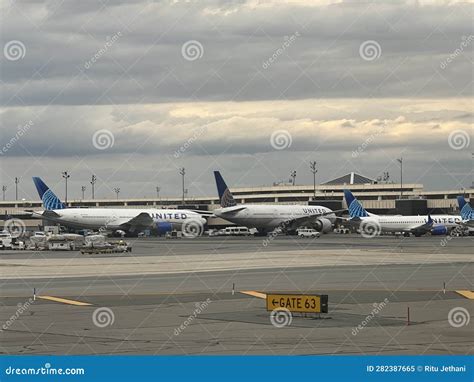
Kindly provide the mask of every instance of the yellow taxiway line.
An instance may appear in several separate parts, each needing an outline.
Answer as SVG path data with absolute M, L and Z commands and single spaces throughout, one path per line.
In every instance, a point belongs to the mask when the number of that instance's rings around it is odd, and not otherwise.
M 259 298 L 264 299 L 266 299 L 267 294 L 255 291 L 240 291 L 240 293 L 248 295 Z
M 456 290 L 455 292 L 464 297 L 471 300 L 474 300 L 474 291 L 466 290 Z
M 37 296 L 37 298 L 45 300 L 48 300 L 66 304 L 80 306 L 89 306 L 93 304 L 78 301 L 51 296 Z

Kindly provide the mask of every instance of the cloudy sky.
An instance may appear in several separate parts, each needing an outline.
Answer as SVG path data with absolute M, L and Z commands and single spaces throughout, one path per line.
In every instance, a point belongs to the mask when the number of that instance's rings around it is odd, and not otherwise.
M 120 187 L 122 197 L 154 196 L 159 185 L 163 196 L 180 194 L 180 167 L 185 166 L 189 195 L 215 195 L 212 170 L 220 169 L 232 186 L 256 186 L 289 179 L 290 171 L 297 169 L 297 184 L 312 183 L 308 161 L 317 160 L 319 182 L 353 171 L 375 178 L 387 170 L 396 182 L 400 181 L 396 157 L 404 156 L 405 182 L 422 183 L 426 189 L 458 189 L 471 186 L 473 179 L 474 126 L 473 121 L 473 3 L 450 1 L 349 2 L 337 1 L 114 1 L 77 1 L 3 0 L 2 5 L 1 108 L 1 184 L 7 186 L 7 200 L 14 197 L 14 176 L 21 177 L 20 198 L 37 199 L 30 176 L 40 176 L 63 196 L 62 170 L 71 173 L 69 198 L 80 198 L 82 184 L 87 186 L 86 196 L 90 194 L 90 175 L 97 174 L 96 197 L 114 197 L 113 187 Z

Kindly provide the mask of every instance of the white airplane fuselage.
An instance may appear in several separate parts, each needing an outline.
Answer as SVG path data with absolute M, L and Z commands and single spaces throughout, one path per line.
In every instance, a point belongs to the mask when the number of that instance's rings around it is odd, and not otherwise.
M 170 223 L 175 228 L 180 228 L 185 221 L 190 219 L 198 221 L 203 224 L 207 221 L 201 215 L 195 212 L 187 210 L 167 209 L 155 209 L 99 208 L 68 208 L 66 209 L 51 210 L 59 216 L 46 216 L 42 218 L 70 227 L 94 229 L 103 228 L 113 230 L 121 228 L 121 225 L 126 223 L 140 214 L 146 213 L 152 218 L 155 225 L 159 223 Z M 44 211 L 40 211 L 33 214 L 36 217 L 42 217 Z
M 326 207 L 320 206 L 286 205 L 264 205 L 240 204 L 234 207 L 219 208 L 213 211 L 215 215 L 236 224 L 252 228 L 271 230 L 282 225 L 286 222 L 290 220 L 316 214 L 332 213 L 332 210 Z M 333 213 L 320 217 L 316 217 L 313 219 L 326 219 L 333 224 L 337 216 Z
M 360 217 L 361 224 L 367 224 L 372 223 L 377 224 L 382 232 L 408 232 L 427 223 L 427 216 L 400 216 L 378 215 L 370 215 L 369 217 Z M 460 216 L 448 215 L 432 215 L 433 224 L 432 228 L 445 227 L 449 230 L 456 228 L 462 222 L 462 218 Z

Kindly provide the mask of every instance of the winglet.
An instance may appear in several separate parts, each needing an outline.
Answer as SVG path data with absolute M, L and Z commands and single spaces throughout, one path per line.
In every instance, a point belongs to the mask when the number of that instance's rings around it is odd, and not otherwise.
M 431 226 L 433 225 L 433 220 L 430 214 L 428 214 L 428 218 L 427 223 L 430 227 Z
M 60 201 L 60 200 L 42 180 L 41 178 L 37 177 L 33 177 L 33 181 L 35 185 L 39 195 L 43 203 L 43 207 L 47 210 L 51 210 L 64 209 L 66 208 L 65 204 Z
M 219 171 L 214 171 L 214 174 L 217 188 L 221 207 L 232 207 L 237 205 L 236 201 L 234 199 L 232 194 L 226 184 L 224 180 Z

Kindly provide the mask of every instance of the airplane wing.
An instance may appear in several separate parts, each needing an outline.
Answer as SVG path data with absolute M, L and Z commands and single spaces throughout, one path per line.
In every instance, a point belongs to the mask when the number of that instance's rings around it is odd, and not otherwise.
M 60 215 L 55 212 L 51 210 L 46 210 L 41 212 L 33 211 L 29 211 L 31 210 L 27 211 L 27 212 L 31 213 L 31 217 L 36 218 L 40 218 L 48 221 L 55 222 L 60 222 L 59 218 L 61 217 Z
M 132 232 L 138 229 L 147 228 L 152 226 L 153 224 L 153 220 L 149 214 L 145 212 L 143 212 L 128 221 L 124 223 L 120 224 L 120 228 L 125 230 L 132 231 Z
M 195 210 L 191 210 L 191 211 L 196 213 L 200 215 L 205 218 L 214 216 L 214 213 L 211 211 Z
M 425 233 L 429 231 L 433 228 L 433 221 L 430 215 L 428 215 L 428 219 L 427 219 L 426 223 L 416 226 L 410 228 L 409 231 L 410 232 L 418 232 Z
M 286 221 L 283 225 L 286 229 L 295 229 L 302 226 L 309 225 L 314 222 L 315 218 L 323 217 L 341 212 L 347 211 L 347 209 L 342 209 L 340 210 L 336 210 L 328 212 L 316 214 L 313 214 L 305 216 L 292 219 Z
M 225 211 L 221 211 L 221 214 L 226 215 L 230 215 L 234 214 L 239 211 L 241 211 L 247 208 L 246 206 L 237 206 L 233 207 L 227 207 Z

